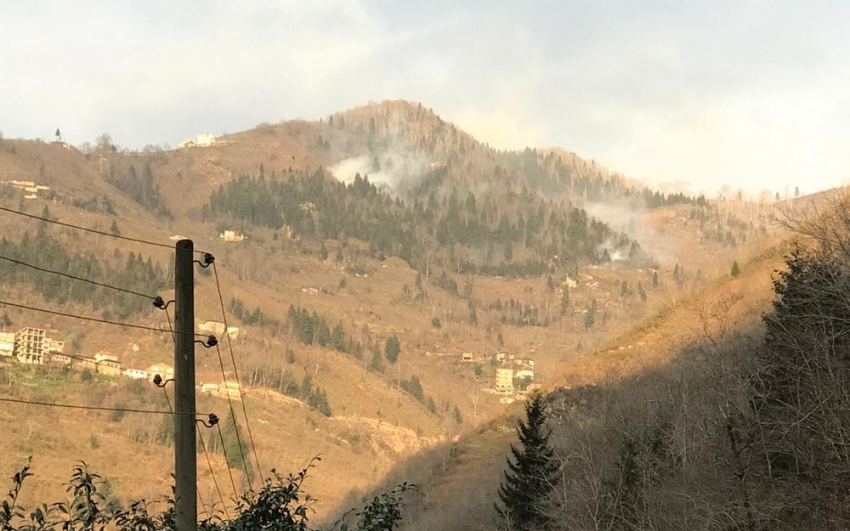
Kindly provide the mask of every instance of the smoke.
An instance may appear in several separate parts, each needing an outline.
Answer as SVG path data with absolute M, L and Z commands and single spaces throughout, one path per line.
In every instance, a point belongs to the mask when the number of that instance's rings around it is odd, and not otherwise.
M 426 157 L 421 154 L 398 148 L 384 150 L 376 153 L 371 152 L 357 157 L 348 158 L 329 168 L 333 176 L 342 183 L 349 184 L 353 182 L 358 174 L 362 177 L 368 176 L 369 182 L 393 196 L 399 195 L 418 183 L 425 174 L 432 169 L 433 165 Z
M 645 256 L 662 263 L 671 263 L 677 261 L 678 246 L 671 237 L 666 236 L 643 221 L 643 210 L 636 210 L 620 205 L 609 203 L 587 203 L 584 207 L 588 214 L 606 223 L 614 230 L 625 234 L 638 242 Z M 610 238 L 603 243 L 598 252 L 607 249 L 611 258 L 612 262 L 623 262 L 629 260 L 629 248 L 617 248 L 617 243 L 614 239 Z

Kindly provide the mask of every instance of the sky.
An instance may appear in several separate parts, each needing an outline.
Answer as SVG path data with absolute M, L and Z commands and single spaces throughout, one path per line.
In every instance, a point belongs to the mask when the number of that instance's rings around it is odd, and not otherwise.
M 493 147 L 505 149 L 560 146 L 626 175 L 656 184 L 682 181 L 694 191 L 714 192 L 725 185 L 750 191 L 794 189 L 811 192 L 842 184 L 850 177 L 850 33 L 850 1 L 727 0 L 494 2 L 472 1 L 328 0 L 235 2 L 231 0 L 120 2 L 116 1 L 16 2 L 0 0 L 0 129 L 5 137 L 52 139 L 57 126 L 68 142 L 79 144 L 107 131 L 120 146 L 133 148 L 166 143 L 171 145 L 203 131 L 221 134 L 295 118 L 314 119 L 371 101 L 403 99 L 419 102 Z

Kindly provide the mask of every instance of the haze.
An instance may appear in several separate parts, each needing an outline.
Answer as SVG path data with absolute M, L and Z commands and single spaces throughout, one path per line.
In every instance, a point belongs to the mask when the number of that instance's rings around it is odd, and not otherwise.
M 202 131 L 222 134 L 295 117 L 314 119 L 372 100 L 400 98 L 419 101 L 498 149 L 559 145 L 622 173 L 654 182 L 687 181 L 694 190 L 714 191 L 726 184 L 754 191 L 798 186 L 806 193 L 843 183 L 850 160 L 850 94 L 848 90 L 850 38 L 844 28 L 850 6 L 843 2 L 539 2 L 463 2 L 262 2 L 242 3 L 217 1 L 171 3 L 45 2 L 5 3 L 0 21 L 0 62 L 5 80 L 0 86 L 0 128 L 6 137 L 51 137 L 58 126 L 70 143 L 80 143 L 108 131 L 120 145 L 137 149 L 147 144 L 176 142 Z

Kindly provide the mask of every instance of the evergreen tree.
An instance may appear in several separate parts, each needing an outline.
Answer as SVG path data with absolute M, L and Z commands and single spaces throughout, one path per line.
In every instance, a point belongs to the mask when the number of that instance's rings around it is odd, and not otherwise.
M 385 347 L 385 357 L 389 362 L 394 364 L 397 360 L 399 356 L 401 351 L 400 346 L 400 342 L 395 334 L 387 339 Z
M 223 446 L 221 450 L 226 455 L 228 466 L 233 469 L 243 469 L 249 478 L 253 478 L 253 473 L 248 461 L 248 449 L 240 428 L 237 423 L 232 411 L 230 411 L 225 420 L 222 429 Z
M 659 285 L 658 272 L 656 271 L 654 271 L 652 281 L 653 288 L 657 289 Z
M 384 369 L 383 361 L 381 355 L 379 346 L 375 345 L 372 352 L 373 354 L 372 359 L 369 366 L 370 369 L 376 372 L 382 372 Z
M 734 277 L 738 277 L 740 274 L 740 269 L 738 264 L 735 260 L 732 265 L 731 272 L 731 276 Z
M 641 282 L 639 282 L 637 287 L 637 291 L 639 296 L 641 300 L 641 302 L 645 303 L 646 302 L 647 296 Z
M 584 324 L 585 328 L 589 330 L 595 324 L 595 320 L 597 309 L 597 303 L 596 299 L 593 299 L 591 305 L 588 309 L 585 315 L 585 320 Z
M 529 530 L 543 529 L 549 521 L 541 506 L 545 499 L 558 483 L 558 466 L 549 439 L 551 433 L 545 426 L 547 418 L 543 405 L 542 395 L 535 394 L 525 407 L 526 420 L 518 422 L 517 431 L 521 448 L 511 444 L 511 453 L 514 459 L 507 458 L 508 469 L 504 474 L 504 479 L 499 489 L 499 501 L 496 505 L 498 512 L 508 523 L 510 529 Z
M 462 424 L 463 420 L 463 418 L 462 414 L 460 410 L 457 406 L 455 406 L 453 414 L 454 419 L 457 424 Z
M 795 198 L 799 197 L 800 193 L 799 187 L 795 187 L 794 196 Z
M 570 297 L 568 287 L 563 287 L 562 294 L 560 306 L 560 313 L 562 316 L 566 314 L 570 304 Z
M 115 220 L 113 220 L 110 230 L 111 234 L 115 235 L 116 236 L 120 235 L 120 230 Z
M 328 252 L 324 242 L 321 245 L 320 251 L 319 253 L 319 257 L 321 261 L 326 261 L 328 257 Z

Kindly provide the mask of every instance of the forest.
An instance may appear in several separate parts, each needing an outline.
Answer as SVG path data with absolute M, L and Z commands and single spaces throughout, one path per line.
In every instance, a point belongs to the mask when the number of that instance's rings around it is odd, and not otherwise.
M 530 193 L 499 198 L 485 194 L 480 197 L 470 193 L 462 198 L 455 192 L 440 198 L 433 191 L 423 200 L 404 201 L 390 196 L 359 175 L 348 185 L 337 182 L 320 170 L 308 175 L 293 173 L 267 179 L 263 172 L 256 178 L 243 176 L 220 186 L 212 195 L 202 211 L 203 220 L 231 217 L 257 226 L 279 229 L 287 227 L 299 236 L 318 240 L 355 238 L 367 242 L 372 256 L 397 256 L 421 271 L 431 265 L 442 264 L 458 273 L 470 274 L 535 275 L 543 273 L 552 264 L 599 263 L 603 246 L 628 249 L 633 242 L 577 207 L 556 205 Z

